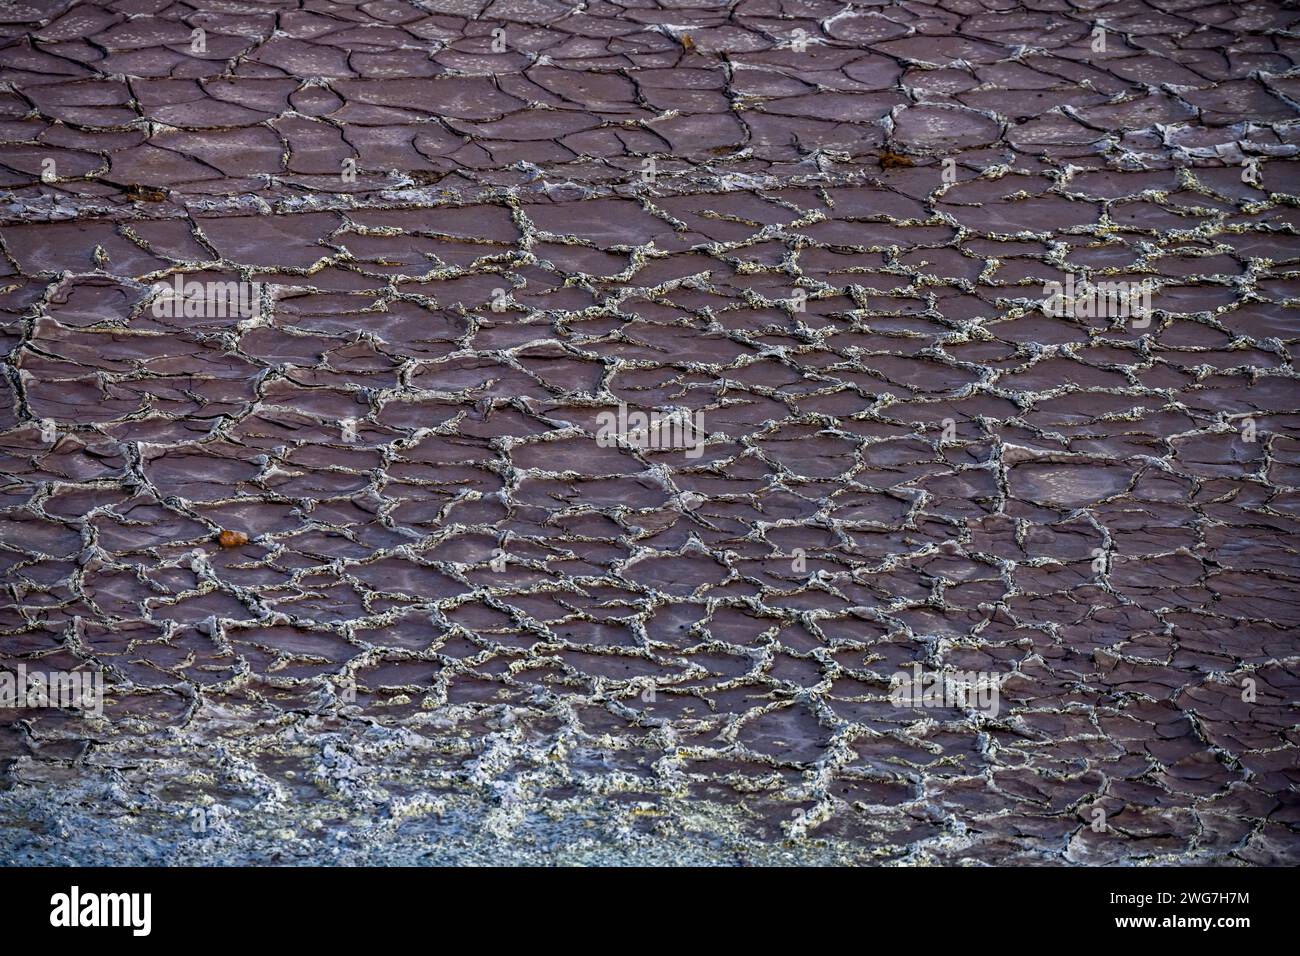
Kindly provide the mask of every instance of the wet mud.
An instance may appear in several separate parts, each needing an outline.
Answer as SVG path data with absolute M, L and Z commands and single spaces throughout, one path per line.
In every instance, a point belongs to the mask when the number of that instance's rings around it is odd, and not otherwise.
M 1300 860 L 1300 625 L 1296 344 L 1300 14 L 1283 3 L 765 0 L 241 2 L 15 0 L 0 7 L 0 475 L 0 666 L 103 672 L 103 710 L 0 709 L 0 859 L 6 863 L 267 862 L 1293 864 Z M 1151 311 L 1143 318 L 1045 311 L 1045 286 L 1075 281 L 1147 282 Z M 913 669 L 993 675 L 999 706 L 900 706 L 891 693 Z M 695 448 L 596 434 L 619 407 L 702 424 Z M 252 289 L 250 314 L 158 306 L 176 279 Z

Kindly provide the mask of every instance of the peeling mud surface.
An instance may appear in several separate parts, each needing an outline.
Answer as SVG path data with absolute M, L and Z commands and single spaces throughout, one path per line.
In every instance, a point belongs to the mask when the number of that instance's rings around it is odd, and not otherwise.
M 0 6 L 0 220 L 5 396 L 0 423 L 0 662 L 8 669 L 103 669 L 109 691 L 101 717 L 45 708 L 0 710 L 0 859 L 12 863 L 473 862 L 1300 863 L 1296 381 L 1298 13 L 1279 3 L 751 0 L 274 2 L 12 0 Z M 1044 314 L 1043 285 L 1070 276 L 1155 282 L 1151 323 Z M 889 679 L 912 666 L 999 674 L 1001 709 L 894 707 Z M 596 443 L 597 415 L 618 407 L 701 415 L 704 454 Z M 257 316 L 158 316 L 149 287 L 175 277 L 263 284 Z

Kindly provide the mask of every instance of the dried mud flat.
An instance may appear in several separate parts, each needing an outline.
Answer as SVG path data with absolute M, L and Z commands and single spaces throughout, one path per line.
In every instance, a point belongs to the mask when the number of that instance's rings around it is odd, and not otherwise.
M 0 860 L 9 863 L 479 862 L 1300 863 L 1298 736 L 1296 338 L 1300 13 L 1271 2 L 925 2 L 433 0 L 10 2 L 0 5 L 0 222 L 5 396 L 0 416 L 0 665 L 103 671 L 103 715 L 27 708 L 0 711 Z M 1044 313 L 1043 284 L 1072 276 L 1154 282 L 1150 323 Z M 915 666 L 999 674 L 1000 709 L 897 707 L 890 677 Z M 699 414 L 703 454 L 596 441 L 599 413 L 618 408 Z M 257 282 L 253 316 L 158 315 L 152 283 Z

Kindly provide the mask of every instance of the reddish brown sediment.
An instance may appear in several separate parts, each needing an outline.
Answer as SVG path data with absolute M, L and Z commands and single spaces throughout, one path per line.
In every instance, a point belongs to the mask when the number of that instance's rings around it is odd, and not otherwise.
M 13 2 L 0 7 L 0 329 L 7 353 L 0 418 L 0 666 L 105 671 L 103 716 L 46 708 L 0 710 L 0 859 L 9 862 L 529 861 L 1287 864 L 1300 859 L 1296 374 L 1298 13 L 1277 3 L 1131 2 L 989 9 L 975 2 L 847 4 L 818 0 L 564 5 L 557 2 Z M 1000 706 L 899 707 L 890 685 L 914 667 L 995 675 Z M 1046 284 L 1086 279 L 1151 284 L 1150 320 L 1045 311 Z M 700 452 L 597 441 L 603 414 L 624 405 L 706 433 Z M 165 296 L 178 278 L 249 291 L 237 310 Z

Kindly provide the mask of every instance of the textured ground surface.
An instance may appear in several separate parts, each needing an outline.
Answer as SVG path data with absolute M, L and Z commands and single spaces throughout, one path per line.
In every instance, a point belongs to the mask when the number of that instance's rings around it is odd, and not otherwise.
M 104 668 L 112 690 L 102 719 L 49 710 L 0 710 L 0 860 L 514 861 L 1300 862 L 1300 684 L 1296 337 L 1300 15 L 1275 2 L 996 0 L 872 3 L 789 0 L 238 2 L 9 0 L 0 5 L 0 304 L 6 357 L 0 413 L 0 664 Z M 1157 282 L 1152 324 L 1044 315 L 1042 284 L 1073 274 Z M 704 455 L 596 445 L 596 414 L 617 406 L 700 411 L 708 439 Z M 1002 675 L 1001 712 L 895 707 L 889 676 L 915 663 Z M 147 286 L 174 276 L 266 283 L 262 318 L 155 317 Z M 221 548 L 222 529 L 248 534 L 246 546 Z

